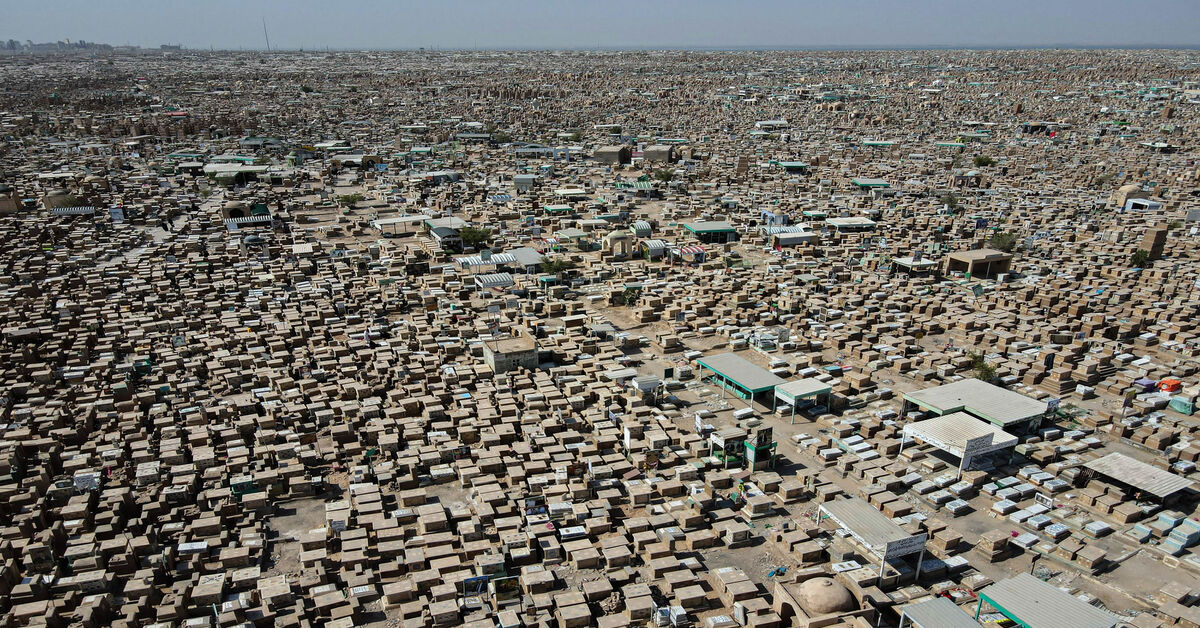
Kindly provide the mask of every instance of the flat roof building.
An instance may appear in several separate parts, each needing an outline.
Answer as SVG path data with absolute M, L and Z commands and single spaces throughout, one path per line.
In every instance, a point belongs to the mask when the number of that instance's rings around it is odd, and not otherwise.
M 997 250 L 987 248 L 953 253 L 947 255 L 946 272 L 962 272 L 971 277 L 993 278 L 997 275 L 1009 272 L 1013 259 L 1013 255 Z
M 537 343 L 533 337 L 525 335 L 519 335 L 483 342 L 485 363 L 497 374 L 520 368 L 531 370 L 536 369 L 538 364 L 538 358 Z
M 913 405 L 938 416 L 958 412 L 965 412 L 1006 429 L 1027 425 L 1031 427 L 1037 424 L 1047 411 L 1047 404 L 1030 398 L 1023 395 L 977 379 L 965 379 L 960 381 L 924 390 L 909 392 L 902 395 L 904 401 L 902 415 Z

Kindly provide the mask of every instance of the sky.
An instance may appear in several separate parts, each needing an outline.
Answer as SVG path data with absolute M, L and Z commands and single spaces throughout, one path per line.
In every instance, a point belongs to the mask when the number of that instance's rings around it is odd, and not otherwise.
M 265 17 L 272 49 L 435 49 L 768 48 L 850 48 L 1134 46 L 1193 47 L 1200 44 L 1200 0 L 527 0 L 205 0 L 190 2 L 166 0 L 0 0 L 0 40 L 36 41 L 82 40 L 119 45 L 181 44 L 187 48 L 264 49 L 263 21 Z

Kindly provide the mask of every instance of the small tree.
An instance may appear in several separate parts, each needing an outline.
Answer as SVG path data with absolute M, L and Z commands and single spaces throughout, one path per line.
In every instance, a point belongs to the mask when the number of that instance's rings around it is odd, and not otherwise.
M 623 290 L 623 292 L 616 296 L 615 301 L 617 305 L 630 306 L 637 302 L 640 297 L 641 289 L 636 287 L 628 287 Z
M 948 206 L 951 210 L 958 209 L 959 198 L 953 193 L 947 193 L 939 196 L 939 202 L 944 205 Z
M 300 91 L 304 93 L 311 93 L 315 90 L 313 88 L 307 85 L 304 85 L 300 86 Z
M 346 195 L 342 195 L 337 198 L 339 203 L 348 207 L 352 207 L 357 203 L 363 201 L 365 198 L 361 193 L 353 193 Z
M 977 353 L 969 353 L 968 357 L 971 361 L 971 367 L 973 371 L 974 378 L 990 383 L 994 382 L 997 377 L 996 369 L 988 364 L 983 356 Z
M 547 259 L 541 263 L 541 268 L 544 273 L 556 275 L 563 273 L 575 268 L 575 263 L 568 259 L 561 258 L 551 260 Z
M 1130 257 L 1129 262 L 1131 267 L 1138 268 L 1143 268 L 1147 266 L 1150 261 L 1150 252 L 1144 249 L 1137 249 Z
M 459 231 L 459 236 L 465 246 L 476 247 L 485 244 L 490 240 L 492 233 L 490 229 L 472 227 L 468 226 L 463 228 Z
M 989 156 L 983 155 L 979 155 L 973 158 L 973 162 L 974 166 L 979 167 L 985 167 L 994 165 L 996 163 L 995 159 Z
M 1017 236 L 1009 232 L 996 232 L 988 240 L 988 247 L 1005 252 L 1011 252 L 1015 249 L 1017 242 Z
M 671 182 L 675 177 L 675 173 L 673 169 L 668 169 L 664 168 L 657 171 L 654 174 L 655 179 L 662 182 L 667 183 Z

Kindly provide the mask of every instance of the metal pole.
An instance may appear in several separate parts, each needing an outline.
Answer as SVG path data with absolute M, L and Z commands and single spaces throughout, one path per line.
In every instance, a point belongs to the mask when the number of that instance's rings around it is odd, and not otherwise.
M 918 581 L 921 574 L 921 567 L 923 562 L 923 558 L 925 553 L 924 545 L 921 551 L 919 557 L 917 565 L 915 578 L 914 583 Z

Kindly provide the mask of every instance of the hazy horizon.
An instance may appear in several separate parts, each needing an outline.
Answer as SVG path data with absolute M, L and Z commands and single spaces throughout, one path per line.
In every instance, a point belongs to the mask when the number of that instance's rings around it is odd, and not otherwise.
M 69 40 L 150 47 L 173 43 L 197 49 L 265 50 L 264 21 L 274 50 L 410 50 L 420 48 L 454 50 L 606 50 L 683 49 L 708 50 L 1026 48 L 1190 48 L 1199 46 L 1200 1 L 1150 0 L 1133 5 L 1113 0 L 1014 1 L 995 5 L 932 0 L 847 0 L 839 3 L 773 0 L 743 3 L 667 0 L 651 3 L 616 0 L 605 3 L 535 0 L 510 4 L 480 0 L 444 0 L 434 3 L 369 1 L 345 6 L 307 1 L 262 0 L 254 3 L 217 0 L 195 5 L 167 4 L 146 6 L 132 0 L 111 0 L 101 3 L 68 0 L 9 7 L 0 30 L 0 39 L 41 42 Z

